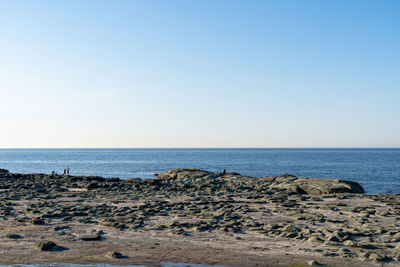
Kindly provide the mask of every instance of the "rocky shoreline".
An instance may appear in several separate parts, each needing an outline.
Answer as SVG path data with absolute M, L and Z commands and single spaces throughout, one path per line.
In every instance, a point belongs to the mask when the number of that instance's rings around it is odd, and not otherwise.
M 233 173 L 215 173 L 194 169 L 179 169 L 158 174 L 156 179 L 128 179 L 38 174 L 19 174 L 0 169 L 0 264 L 26 264 L 50 262 L 87 263 L 142 264 L 157 266 L 160 261 L 181 262 L 230 266 L 305 266 L 309 265 L 344 266 L 394 266 L 400 265 L 400 195 L 392 194 L 366 195 L 358 183 L 340 180 L 295 177 L 291 175 L 272 176 L 255 178 Z

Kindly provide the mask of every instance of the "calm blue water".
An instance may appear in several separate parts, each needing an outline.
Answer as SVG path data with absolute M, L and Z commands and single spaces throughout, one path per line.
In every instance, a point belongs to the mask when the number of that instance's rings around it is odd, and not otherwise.
M 357 181 L 366 189 L 367 193 L 400 193 L 400 149 L 0 149 L 0 168 L 5 168 L 12 172 L 29 173 L 36 172 L 49 173 L 53 170 L 61 174 L 66 167 L 70 165 L 71 175 L 96 175 L 106 177 L 132 178 L 130 177 L 152 178 L 155 173 L 177 168 L 197 168 L 220 172 L 224 169 L 251 176 L 279 175 L 285 173 L 301 176 L 323 178 L 337 178 Z

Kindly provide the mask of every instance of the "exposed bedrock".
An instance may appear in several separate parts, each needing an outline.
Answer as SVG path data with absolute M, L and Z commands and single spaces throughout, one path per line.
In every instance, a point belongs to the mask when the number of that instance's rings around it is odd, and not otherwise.
M 365 193 L 361 185 L 355 182 L 333 179 L 307 178 L 284 174 L 280 176 L 252 177 L 230 172 L 226 173 L 215 173 L 208 171 L 196 169 L 177 169 L 164 172 L 157 175 L 157 179 L 143 179 L 133 178 L 125 180 L 121 180 L 118 178 L 104 178 L 96 176 L 71 176 L 36 174 L 24 174 L 10 173 L 6 170 L 0 168 L 1 189 L 24 189 L 35 190 L 43 193 L 50 190 L 62 191 L 71 188 L 81 188 L 87 190 L 129 190 L 150 192 L 155 191 L 173 192 L 177 191 L 184 192 L 194 192 L 199 190 L 211 192 L 234 192 L 238 193 L 247 192 L 255 192 L 269 194 L 274 193 L 285 193 L 289 195 L 298 194 L 318 195 L 342 193 Z
M 204 185 L 214 181 L 250 188 L 257 190 L 261 188 L 267 188 L 270 190 L 285 190 L 292 194 L 303 194 L 316 195 L 342 193 L 363 193 L 365 192 L 362 186 L 355 182 L 343 180 L 333 179 L 307 178 L 290 175 L 272 176 L 260 178 L 250 177 L 238 174 L 239 173 L 215 173 L 207 171 L 195 169 L 177 169 L 164 172 L 157 175 L 157 179 L 178 180 L 174 183 L 182 183 L 186 184 L 190 183 L 197 184 L 203 182 Z

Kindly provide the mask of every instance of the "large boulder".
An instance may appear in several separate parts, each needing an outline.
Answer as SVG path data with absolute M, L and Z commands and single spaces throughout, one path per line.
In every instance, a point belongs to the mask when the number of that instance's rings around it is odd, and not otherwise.
M 365 191 L 361 185 L 355 182 L 343 180 L 333 179 L 329 179 L 307 178 L 298 178 L 295 182 L 301 190 L 304 190 L 307 194 L 314 195 L 326 194 L 345 193 L 365 193 Z
M 158 180 L 159 179 L 174 179 L 193 178 L 199 178 L 209 176 L 214 176 L 214 173 L 212 172 L 192 168 L 190 169 L 177 169 L 169 171 L 164 172 L 157 175 Z
M 280 176 L 275 179 L 274 187 L 278 187 L 283 188 L 290 189 L 296 193 L 300 194 L 319 195 L 327 194 L 346 193 L 365 193 L 363 187 L 359 184 L 355 182 L 343 180 L 333 179 L 314 178 L 294 177 L 295 176 L 288 177 Z

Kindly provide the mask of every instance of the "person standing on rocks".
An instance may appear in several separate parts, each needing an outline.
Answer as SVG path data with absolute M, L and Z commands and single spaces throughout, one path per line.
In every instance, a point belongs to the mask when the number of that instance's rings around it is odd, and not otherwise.
M 69 175 L 70 169 L 70 167 L 68 165 L 66 169 L 66 174 Z

